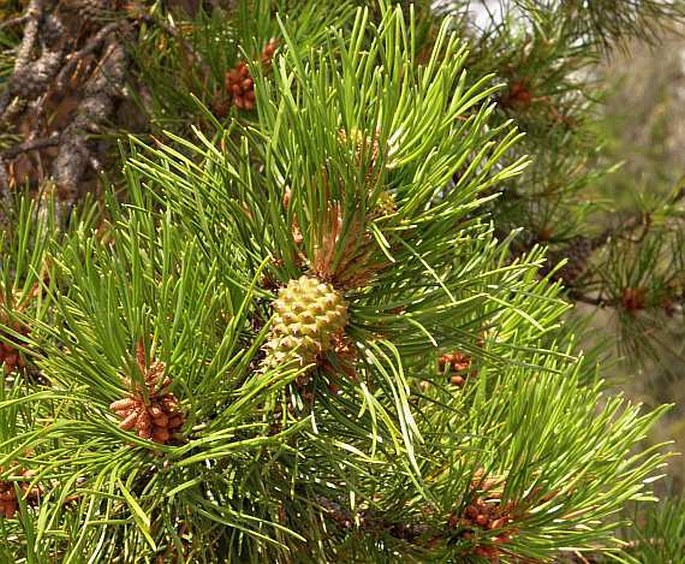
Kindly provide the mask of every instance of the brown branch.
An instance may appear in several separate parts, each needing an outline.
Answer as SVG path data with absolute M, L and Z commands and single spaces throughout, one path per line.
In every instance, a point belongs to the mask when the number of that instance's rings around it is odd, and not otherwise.
M 608 306 L 616 305 L 605 300 L 600 296 L 595 297 L 584 294 L 578 291 L 571 290 L 568 295 L 568 298 L 574 302 L 579 302 L 583 303 L 597 307 L 603 308 Z
M 9 189 L 9 179 L 8 177 L 5 162 L 0 155 L 0 228 L 6 230 L 8 226 L 8 212 L 12 210 L 13 202 Z
M 66 205 L 74 203 L 89 167 L 101 172 L 102 167 L 89 136 L 93 132 L 99 132 L 113 115 L 116 99 L 123 94 L 128 66 L 121 35 L 131 28 L 131 19 L 122 19 L 96 27 L 82 40 L 64 26 L 56 0 L 31 0 L 24 14 L 2 25 L 23 25 L 23 37 L 18 47 L 13 71 L 6 88 L 0 95 L 0 122 L 12 126 L 16 117 L 28 109 L 33 113 L 27 121 L 32 124 L 32 131 L 23 137 L 23 141 L 0 152 L 0 203 L 11 205 L 10 181 L 6 164 L 21 154 L 58 146 L 57 154 L 51 161 L 49 175 L 54 179 L 59 197 L 67 200 Z M 52 134 L 42 129 L 47 121 L 40 119 L 44 103 L 51 104 L 58 103 L 49 94 L 56 91 L 59 95 L 66 94 L 76 105 L 69 110 L 68 123 Z M 73 96 L 76 86 L 70 83 L 79 64 L 86 58 L 93 61 L 89 78 L 79 86 L 79 96 Z M 38 170 L 39 176 L 44 177 L 42 170 Z
M 0 22 L 0 29 L 16 25 L 22 25 L 30 19 L 34 17 L 34 15 L 30 13 L 25 14 L 2 22 Z
M 16 157 L 22 153 L 54 146 L 59 145 L 61 136 L 57 133 L 55 133 L 49 137 L 26 141 L 26 142 L 18 144 L 0 153 L 0 159 L 10 159 Z
M 57 88 L 61 91 L 77 63 L 83 58 L 92 53 L 96 50 L 106 41 L 109 34 L 117 30 L 124 22 L 118 21 L 106 25 L 87 41 L 86 45 L 80 50 L 69 55 L 67 62 L 59 73 L 56 80 Z
M 9 179 L 7 174 L 6 165 L 1 155 L 0 156 L 0 199 L 5 200 L 9 195 Z
M 32 52 L 35 45 L 39 29 L 39 25 L 43 10 L 44 4 L 44 0 L 31 0 L 26 12 L 27 20 L 22 41 L 18 50 L 14 67 L 15 72 L 23 67 L 30 61 Z
M 610 239 L 624 235 L 636 229 L 641 226 L 645 226 L 645 232 L 634 242 L 639 242 L 643 239 L 651 224 L 651 214 L 649 212 L 635 216 L 618 227 L 610 228 L 605 229 L 603 233 L 592 239 L 593 248 L 598 248 L 606 244 Z M 670 199 L 667 203 L 669 205 L 674 205 L 685 198 L 685 183 Z
M 106 40 L 107 47 L 98 66 L 84 89 L 85 93 L 71 123 L 63 130 L 59 153 L 53 163 L 53 177 L 57 185 L 69 203 L 73 204 L 78 195 L 78 186 L 92 158 L 87 138 L 87 132 L 96 130 L 114 111 L 114 98 L 121 94 L 126 76 L 126 59 L 124 49 L 119 40 L 109 35 Z
M 24 18 L 25 26 L 22 40 L 18 48 L 12 76 L 23 70 L 30 60 L 36 41 L 39 29 L 39 24 L 43 9 L 44 0 L 31 0 L 26 10 Z M 0 98 L 0 121 L 6 118 L 6 110 L 13 98 L 9 88 L 7 88 Z
M 42 12 L 43 8 L 42 4 L 35 6 L 33 1 L 27 10 L 23 41 L 19 48 L 13 71 L 8 81 L 8 87 L 0 99 L 0 121 L 9 123 L 26 108 L 28 101 L 38 98 L 46 92 L 49 84 L 53 79 L 62 64 L 65 48 L 63 42 L 54 37 L 63 37 L 64 29 L 61 21 L 56 15 L 48 15 L 44 18 Z M 38 35 L 43 32 L 43 36 L 52 37 L 51 41 L 47 41 L 42 36 L 41 53 L 36 59 L 34 51 L 38 40 Z

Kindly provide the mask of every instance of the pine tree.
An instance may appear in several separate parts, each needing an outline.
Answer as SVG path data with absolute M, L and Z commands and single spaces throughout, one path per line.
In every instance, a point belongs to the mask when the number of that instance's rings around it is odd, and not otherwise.
M 3 361 L 7 376 L 0 400 L 0 552 L 7 561 L 200 562 L 289 561 L 547 561 L 581 552 L 617 554 L 621 545 L 614 537 L 625 504 L 651 498 L 647 484 L 657 476 L 667 456 L 660 445 L 645 448 L 643 442 L 663 408 L 651 412 L 605 391 L 596 357 L 579 348 L 560 280 L 566 271 L 547 262 L 544 248 L 509 228 L 525 226 L 507 195 L 558 168 L 557 179 L 569 169 L 524 155 L 535 147 L 506 114 L 536 98 L 521 78 L 502 88 L 501 78 L 468 50 L 460 19 L 437 18 L 426 8 L 377 6 L 374 10 L 283 3 L 277 16 L 269 2 L 240 3 L 229 27 L 223 11 L 201 14 L 190 41 L 179 26 L 146 14 L 137 21 L 151 43 L 174 40 L 162 58 L 142 42 L 134 60 L 160 87 L 149 92 L 158 142 L 133 137 L 123 148 L 125 199 L 109 190 L 102 203 L 81 202 L 68 217 L 52 201 L 16 196 L 8 211 L 1 266 Z M 650 297 L 635 283 L 619 296 L 626 309 Z M 578 38 L 592 33 L 576 9 L 568 17 Z M 92 99 L 112 99 L 115 90 L 92 86 Z M 79 147 L 93 149 L 74 128 L 65 137 Z M 561 190 L 592 177 L 565 177 Z M 532 138 L 535 124 L 515 120 Z M 554 131 L 552 137 L 560 148 L 569 138 Z M 630 32 L 631 19 L 615 22 Z M 113 42 L 100 46 L 119 54 Z

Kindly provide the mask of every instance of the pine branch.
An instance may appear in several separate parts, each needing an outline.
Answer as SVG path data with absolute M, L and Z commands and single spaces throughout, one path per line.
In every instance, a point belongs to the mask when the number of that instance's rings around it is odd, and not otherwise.
M 38 139 L 29 140 L 9 148 L 1 152 L 0 153 L 0 158 L 5 159 L 11 159 L 23 153 L 55 146 L 60 144 L 61 140 L 61 135 L 56 132 L 49 137 Z
M 123 21 L 115 21 L 104 26 L 90 37 L 82 49 L 70 54 L 65 58 L 66 62 L 62 67 L 55 81 L 57 89 L 61 91 L 64 90 L 67 81 L 70 80 L 76 66 L 86 57 L 102 47 L 103 43 L 111 43 L 111 34 L 121 31 L 121 28 L 125 26 L 127 22 Z
M 7 295 L 21 295 L 21 308 L 6 298 L 0 323 L 3 360 L 15 385 L 0 386 L 0 441 L 2 512 L 21 517 L 2 522 L 0 538 L 15 561 L 41 550 L 54 559 L 226 561 L 378 561 L 417 556 L 426 560 L 550 560 L 563 547 L 614 553 L 617 511 L 629 501 L 650 498 L 648 485 L 668 457 L 661 444 L 643 450 L 640 443 L 666 408 L 649 411 L 603 392 L 594 358 L 584 358 L 567 323 L 560 286 L 538 276 L 545 254 L 539 245 L 511 260 L 515 234 L 494 237 L 492 193 L 518 180 L 529 161 L 518 144 L 522 136 L 497 109 L 495 76 L 467 68 L 468 53 L 450 20 L 436 28 L 431 52 L 417 49 L 423 39 L 412 11 L 380 5 L 376 13 L 336 11 L 336 25 L 328 25 L 320 3 L 304 6 L 290 18 L 274 17 L 270 1 L 239 5 L 243 53 L 257 53 L 277 34 L 278 54 L 268 65 L 247 60 L 255 111 L 236 107 L 234 126 L 226 129 L 203 108 L 206 124 L 186 134 L 198 116 L 185 94 L 160 106 L 180 122 L 153 146 L 132 138 L 124 173 L 127 202 L 108 192 L 103 216 L 86 207 L 59 232 L 53 215 L 23 201 L 3 246 L 0 280 Z M 76 185 L 93 156 L 87 135 L 102 128 L 130 70 L 124 50 L 111 32 L 97 41 L 103 50 L 85 45 L 71 51 L 98 62 L 67 125 L 52 174 L 63 188 Z M 206 55 L 222 22 L 193 27 L 193 46 L 220 79 L 235 61 Z M 16 493 L 28 476 L 7 469 L 24 467 L 47 492 L 32 511 Z M 633 282 L 653 263 L 637 257 L 613 277 Z M 183 38 L 160 28 L 147 41 L 162 36 L 184 54 Z M 150 66 L 166 64 L 165 54 L 153 53 Z M 29 362 L 44 379 L 29 379 Z M 587 175 L 566 178 L 573 188 Z M 641 244 L 659 247 L 649 235 Z M 42 540 L 32 545 L 26 530 Z M 631 304 L 642 297 L 634 286 Z
M 30 19 L 35 17 L 33 13 L 26 13 L 23 15 L 8 19 L 0 22 L 0 30 L 7 27 L 16 26 L 20 26 L 26 23 Z
M 89 166 L 101 167 L 88 138 L 92 133 L 101 132 L 101 127 L 111 118 L 115 100 L 122 96 L 124 82 L 128 74 L 126 58 L 117 32 L 126 31 L 128 22 L 120 20 L 94 28 L 81 47 L 80 40 L 62 19 L 65 15 L 58 11 L 42 14 L 47 5 L 32 3 L 27 9 L 24 36 L 4 98 L 6 102 L 13 101 L 2 113 L 1 119 L 18 127 L 23 119 L 31 124 L 32 130 L 24 136 L 28 139 L 4 151 L 3 158 L 6 164 L 25 152 L 36 151 L 41 162 L 40 170 L 35 172 L 39 185 L 44 179 L 45 169 L 50 169 L 61 195 L 73 203 Z M 47 95 L 52 92 L 66 98 L 75 97 L 73 87 L 80 87 L 85 96 L 78 95 L 78 106 L 71 112 L 70 122 L 59 131 L 48 133 L 48 117 L 44 114 L 54 111 L 54 98 Z M 94 56 L 99 49 L 103 51 L 86 85 L 68 84 L 77 66 L 87 58 Z M 44 150 L 54 146 L 60 147 L 56 157 L 47 157 Z M 41 45 L 41 52 L 36 58 L 33 53 L 39 41 Z M 8 178 L 5 186 L 18 181 Z

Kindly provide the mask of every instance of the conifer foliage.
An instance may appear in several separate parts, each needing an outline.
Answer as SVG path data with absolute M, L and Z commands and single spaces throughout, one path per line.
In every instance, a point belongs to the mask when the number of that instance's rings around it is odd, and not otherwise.
M 208 562 L 551 561 L 562 552 L 616 552 L 617 512 L 628 502 L 650 498 L 648 487 L 666 458 L 660 448 L 638 449 L 661 410 L 646 412 L 622 398 L 605 394 L 593 359 L 584 357 L 562 319 L 568 307 L 552 274 L 543 274 L 544 250 L 535 245 L 512 260 L 513 235 L 497 238 L 487 213 L 498 189 L 522 173 L 529 159 L 512 155 L 521 135 L 511 123 L 493 119 L 500 87 L 491 75 L 473 75 L 466 66 L 468 52 L 448 17 L 438 29 L 430 53 L 419 52 L 415 12 L 381 4 L 377 12 L 345 9 L 305 47 L 288 21 L 272 14 L 244 53 L 257 53 L 269 44 L 270 64 L 247 64 L 251 83 L 232 93 L 232 112 L 253 109 L 251 117 L 224 122 L 198 104 L 209 128 L 167 133 L 154 145 L 131 139 L 124 170 L 128 201 L 109 196 L 103 209 L 83 203 L 63 226 L 42 206 L 19 198 L 3 244 L 1 340 L 6 376 L 0 402 L 0 556 L 16 562 Z

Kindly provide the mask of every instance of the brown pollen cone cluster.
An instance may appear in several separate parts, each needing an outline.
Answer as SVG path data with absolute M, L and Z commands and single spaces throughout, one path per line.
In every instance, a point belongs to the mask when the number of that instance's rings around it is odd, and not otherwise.
M 462 388 L 465 384 L 468 377 L 477 377 L 477 370 L 469 370 L 473 359 L 469 356 L 459 352 L 443 354 L 438 360 L 439 372 L 444 373 L 448 368 L 449 376 L 449 383 L 457 387 Z
M 0 364 L 4 366 L 5 372 L 10 373 L 25 368 L 26 364 L 20 353 L 18 346 L 18 338 L 14 336 L 8 331 L 0 330 Z M 25 337 L 29 334 L 29 327 L 18 321 L 11 321 L 8 315 L 10 311 L 22 312 L 27 304 L 11 294 L 6 303 L 4 298 L 0 296 L 0 306 L 4 306 L 4 311 L 0 311 L 0 324 L 11 329 L 15 333 Z M 35 297 L 40 289 L 37 283 L 29 297 Z
M 238 109 L 249 110 L 255 109 L 255 102 L 254 83 L 249 71 L 246 61 L 240 61 L 236 66 L 225 74 L 225 83 L 226 97 L 215 105 L 218 114 L 225 114 L 228 108 L 231 104 L 235 105 Z M 261 58 L 261 62 L 264 67 L 268 67 L 277 47 L 277 42 L 273 39 L 263 49 Z
M 14 482 L 5 480 L 0 480 L 0 517 L 13 518 L 19 507 L 19 503 Z M 35 486 L 31 489 L 28 482 L 20 482 L 19 486 L 25 497 L 28 504 L 33 505 L 37 504 L 42 492 L 40 487 Z M 34 473 L 29 470 L 24 470 L 18 473 L 24 477 L 28 478 L 32 477 Z
M 6 372 L 12 372 L 25 368 L 25 362 L 21 356 L 19 351 L 14 345 L 0 341 L 0 364 L 3 365 Z M 17 323 L 12 324 L 12 329 L 17 333 L 24 335 L 28 335 L 28 328 Z M 11 341 L 15 341 L 11 336 L 4 332 L 2 336 Z
M 621 298 L 621 303 L 628 312 L 632 314 L 635 312 L 644 308 L 646 304 L 646 288 L 627 288 L 623 290 Z
M 168 389 L 171 383 L 171 379 L 165 375 L 166 366 L 163 362 L 155 361 L 147 368 L 144 349 L 141 341 L 137 350 L 137 359 L 139 368 L 144 376 L 144 387 L 129 379 L 124 380 L 130 391 L 125 399 L 113 402 L 110 407 L 123 421 L 118 425 L 124 431 L 135 430 L 139 437 L 163 444 L 167 443 L 178 433 L 185 423 L 185 418 L 180 408 L 178 399 Z
M 523 80 L 519 80 L 511 83 L 507 93 L 501 97 L 500 102 L 502 106 L 517 109 L 525 109 L 529 107 L 533 100 L 533 96 L 530 90 Z
M 499 562 L 504 549 L 503 545 L 510 543 L 515 530 L 511 525 L 513 518 L 513 504 L 509 503 L 503 506 L 498 498 L 486 499 L 479 497 L 471 502 L 460 514 L 452 514 L 448 520 L 448 528 L 457 531 L 461 539 L 473 543 L 472 553 L 487 559 L 491 562 Z

